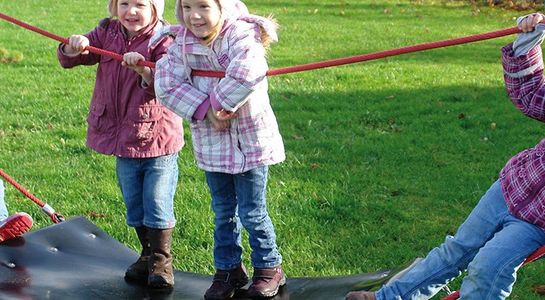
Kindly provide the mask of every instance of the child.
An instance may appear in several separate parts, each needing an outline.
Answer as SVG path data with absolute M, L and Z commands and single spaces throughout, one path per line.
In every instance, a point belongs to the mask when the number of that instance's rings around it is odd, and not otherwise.
M 377 292 L 352 292 L 345 296 L 347 300 L 429 299 L 451 280 L 467 269 L 468 273 L 464 279 L 460 291 L 460 299 L 504 299 L 509 296 L 516 279 L 516 272 L 526 258 L 545 243 L 545 162 L 542 157 L 545 153 L 545 139 L 534 147 L 523 151 L 513 157 L 501 171 L 499 180 L 493 184 L 458 230 L 454 237 L 448 237 L 440 247 L 434 249 L 411 270 L 397 280 L 383 287 Z M 542 14 L 533 14 L 519 19 L 519 28 L 526 33 L 520 34 L 516 42 L 503 48 L 503 64 L 505 81 L 508 93 L 516 107 L 530 117 L 545 122 L 545 92 L 542 53 L 539 45 L 543 38 L 545 26 L 536 24 L 544 19 Z
M 127 211 L 126 217 L 128 226 L 134 227 L 142 247 L 140 258 L 127 269 L 125 276 L 128 280 L 144 281 L 152 288 L 173 287 L 174 281 L 170 249 L 172 232 L 175 222 L 173 210 L 173 200 L 178 178 L 177 156 L 183 145 L 182 119 L 166 109 L 155 98 L 152 69 L 136 65 L 139 60 L 157 61 L 164 54 L 172 39 L 165 38 L 148 50 L 148 42 L 152 35 L 164 25 L 162 18 L 164 7 L 164 0 L 109 0 L 110 18 L 103 19 L 94 30 L 85 35 L 74 35 L 69 38 L 69 45 L 59 45 L 58 58 L 64 69 L 80 65 L 93 65 L 98 63 L 95 86 L 88 118 L 87 145 L 99 153 L 116 156 L 116 173 Z M 124 53 L 122 64 L 110 58 L 88 53 L 84 48 L 89 45 L 118 53 Z
M 265 56 L 268 43 L 276 38 L 276 24 L 268 19 L 249 14 L 244 4 L 237 0 L 176 0 L 176 15 L 180 24 L 175 42 L 169 47 L 167 55 L 157 62 L 155 86 L 158 97 L 163 104 L 190 122 L 195 156 L 199 167 L 204 170 L 212 199 L 212 208 L 215 214 L 214 249 L 214 262 L 216 271 L 212 285 L 205 293 L 205 299 L 227 299 L 248 282 L 246 271 L 242 263 L 241 224 L 248 231 L 250 245 L 252 249 L 251 260 L 254 268 L 253 281 L 247 292 L 250 297 L 271 297 L 277 294 L 279 287 L 285 284 L 286 279 L 281 267 L 282 258 L 277 249 L 275 232 L 266 208 L 266 185 L 268 166 L 283 161 L 285 157 L 282 139 L 268 98 L 266 72 L 268 68 Z M 226 71 L 226 76 L 222 79 L 207 77 L 191 77 L 191 69 Z
M 8 217 L 8 211 L 4 199 L 4 187 L 3 182 L 1 179 L 0 182 L 0 242 L 3 242 L 9 239 L 20 236 L 27 232 L 32 227 L 33 223 L 31 216 L 23 212 L 19 212 L 12 215 Z

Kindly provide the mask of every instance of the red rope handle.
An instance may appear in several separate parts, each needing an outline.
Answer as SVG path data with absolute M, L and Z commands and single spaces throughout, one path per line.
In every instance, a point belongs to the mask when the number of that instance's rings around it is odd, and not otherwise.
M 343 65 L 372 60 L 409 53 L 444 47 L 479 41 L 501 37 L 522 32 L 518 27 L 514 27 L 506 29 L 485 33 L 458 38 L 427 43 L 425 43 L 366 54 L 336 59 L 281 68 L 268 70 L 267 75 L 271 76 L 305 71 Z M 67 39 L 56 35 L 1 13 L 0 18 L 50 38 L 66 44 L 69 43 Z M 95 47 L 89 46 L 85 49 L 93 53 L 113 58 L 119 61 L 124 60 L 121 55 Z M 225 73 L 221 71 L 210 71 L 194 70 L 191 75 L 196 76 L 216 77 L 220 78 L 225 76 Z M 144 61 L 139 61 L 139 65 L 147 66 L 151 68 L 155 67 L 154 62 Z
M 522 32 L 518 27 L 513 27 L 506 29 L 474 35 L 458 38 L 414 45 L 366 54 L 336 59 L 281 68 L 268 70 L 267 75 L 276 75 L 299 72 L 323 68 L 343 65 L 372 60 L 409 53 L 444 47 L 490 39 L 506 36 Z M 225 75 L 223 72 L 193 71 L 191 75 L 198 76 L 221 77 Z
M 30 30 L 65 44 L 68 44 L 68 39 L 54 34 L 44 30 L 36 27 L 24 22 L 9 16 L 2 13 L 0 13 L 0 18 L 29 30 Z M 84 48 L 90 52 L 104 56 L 107 56 L 119 61 L 123 61 L 123 56 L 119 54 L 98 48 L 91 46 Z M 147 61 L 140 61 L 137 64 L 142 66 L 146 66 L 152 68 L 156 67 L 154 63 Z
M 43 212 L 47 214 L 51 219 L 54 223 L 58 223 L 64 221 L 64 217 L 60 214 L 55 212 L 53 208 L 39 199 L 23 187 L 0 168 L 0 176 L 4 178 L 8 182 L 11 184 L 17 189 L 24 195 L 42 208 Z
M 6 173 L 1 169 L 0 170 L 0 176 L 4 178 L 5 180 L 11 184 L 17 189 L 24 195 L 31 200 L 41 207 L 42 207 L 46 204 L 24 188 Z

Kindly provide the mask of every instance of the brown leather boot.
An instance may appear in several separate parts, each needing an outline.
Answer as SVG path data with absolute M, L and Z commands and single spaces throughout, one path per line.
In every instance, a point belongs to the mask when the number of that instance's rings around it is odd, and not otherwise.
M 355 292 L 351 292 L 346 295 L 345 300 L 376 300 L 375 293 L 373 292 L 361 291 L 357 291 Z
M 223 300 L 232 298 L 234 295 L 236 290 L 241 288 L 246 285 L 249 281 L 246 269 L 242 264 L 236 268 L 232 270 L 217 270 L 214 276 L 212 285 L 210 287 L 206 292 L 204 296 L 205 300 Z
M 136 262 L 129 266 L 125 273 L 125 279 L 138 282 L 147 283 L 148 277 L 149 276 L 148 269 L 148 263 L 150 255 L 150 246 L 148 236 L 148 229 L 144 226 L 139 227 L 134 227 L 142 247 L 140 256 Z
M 170 252 L 171 240 L 173 229 L 154 229 L 148 228 L 148 236 L 150 243 L 151 254 L 148 264 L 148 270 L 149 274 L 148 281 L 148 286 L 152 288 L 172 288 L 174 284 L 174 279 L 172 263 L 173 258 Z
M 260 269 L 254 268 L 254 272 L 251 285 L 248 290 L 248 296 L 252 298 L 269 298 L 275 296 L 278 292 L 279 288 L 286 284 L 286 279 L 285 275 L 282 270 L 281 266 L 276 267 Z

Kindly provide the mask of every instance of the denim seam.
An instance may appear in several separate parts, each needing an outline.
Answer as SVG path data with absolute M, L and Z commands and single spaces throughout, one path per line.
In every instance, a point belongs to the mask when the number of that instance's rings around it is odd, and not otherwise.
M 441 269 L 429 276 L 428 276 L 422 280 L 417 284 L 415 288 L 412 289 L 408 292 L 403 295 L 402 294 L 402 299 L 404 299 L 407 297 L 405 296 L 411 295 L 417 290 L 418 290 L 422 283 L 431 278 L 433 278 L 438 274 L 439 274 L 446 269 L 451 266 L 454 266 L 462 260 L 468 257 L 469 255 L 469 253 L 464 254 L 459 260 L 456 261 L 456 264 L 450 264 Z M 447 284 L 448 284 L 448 282 L 444 283 Z
M 525 257 L 522 257 L 518 256 L 506 262 L 499 270 L 499 271 L 494 278 L 492 282 L 492 286 L 495 286 L 495 284 L 498 280 L 504 269 L 513 262 L 519 259 L 522 259 L 523 262 L 524 258 Z M 490 290 L 485 300 L 491 300 L 496 298 L 491 298 L 491 295 Z

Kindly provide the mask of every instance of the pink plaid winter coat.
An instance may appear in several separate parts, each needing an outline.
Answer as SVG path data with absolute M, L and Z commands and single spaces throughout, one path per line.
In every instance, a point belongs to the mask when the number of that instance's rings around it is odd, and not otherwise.
M 210 46 L 205 46 L 188 30 L 182 26 L 171 27 L 170 32 L 177 35 L 173 44 L 168 48 L 167 55 L 156 63 L 155 90 L 161 103 L 190 122 L 193 147 L 198 166 L 205 171 L 235 174 L 245 172 L 256 167 L 278 163 L 285 159 L 283 143 L 274 114 L 269 101 L 266 73 L 268 69 L 264 48 L 261 42 L 262 25 L 266 20 L 256 16 L 247 15 L 247 11 L 240 11 L 239 15 L 232 13 L 224 23 L 219 35 Z M 230 111 L 235 111 L 239 117 L 231 120 L 229 128 L 222 131 L 215 130 L 208 119 L 200 120 L 195 118 L 196 111 L 205 101 Z M 192 70 L 225 71 L 225 78 L 190 76 Z

